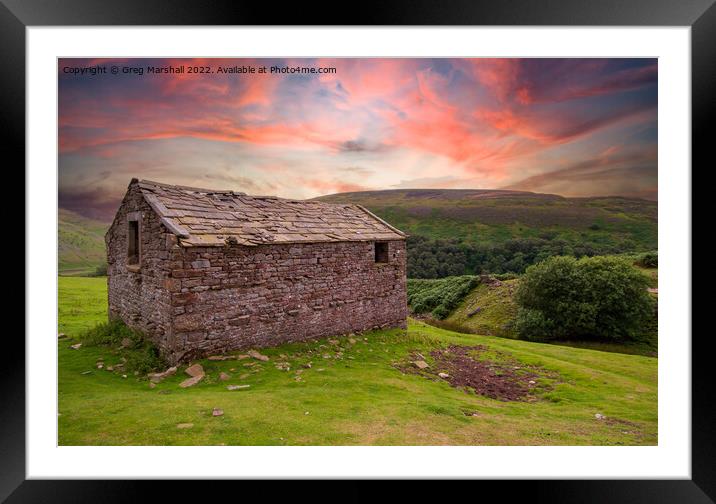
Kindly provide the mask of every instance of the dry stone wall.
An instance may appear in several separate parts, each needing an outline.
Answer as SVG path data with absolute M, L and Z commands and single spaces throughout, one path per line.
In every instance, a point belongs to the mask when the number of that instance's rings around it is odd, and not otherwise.
M 140 194 L 139 189 L 135 186 L 127 194 L 106 236 L 108 267 L 108 301 L 110 318 L 121 318 L 128 326 L 141 330 L 150 336 L 164 354 L 169 354 L 175 345 L 171 338 L 172 310 L 170 293 L 166 287 L 166 281 L 169 275 L 169 248 L 166 240 L 174 238 L 164 227 L 155 213 Z M 127 266 L 128 238 L 128 218 L 130 214 L 139 215 L 140 262 L 137 269 Z
M 242 348 L 270 346 L 321 337 L 388 327 L 405 327 L 407 314 L 405 275 L 405 241 L 389 241 L 389 262 L 375 264 L 373 242 L 358 242 L 268 245 L 254 247 L 234 246 L 226 248 L 184 248 L 174 252 L 169 280 L 174 316 L 175 358 L 184 360 L 196 356 Z

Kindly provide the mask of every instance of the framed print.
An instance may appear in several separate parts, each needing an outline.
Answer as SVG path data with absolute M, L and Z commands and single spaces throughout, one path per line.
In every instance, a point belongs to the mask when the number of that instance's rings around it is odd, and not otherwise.
M 691 332 L 691 165 L 704 157 L 713 84 L 715 9 L 711 2 L 599 4 L 572 2 L 508 9 L 483 2 L 403 8 L 398 2 L 364 9 L 347 25 L 292 9 L 270 13 L 262 7 L 128 2 L 110 9 L 82 2 L 4 2 L 2 8 L 4 126 L 8 145 L 25 159 L 26 215 L 26 342 L 9 364 L 3 404 L 3 497 L 12 502 L 45 500 L 55 496 L 139 495 L 138 479 L 444 479 L 521 480 L 520 488 L 549 500 L 709 502 L 716 496 L 706 344 Z

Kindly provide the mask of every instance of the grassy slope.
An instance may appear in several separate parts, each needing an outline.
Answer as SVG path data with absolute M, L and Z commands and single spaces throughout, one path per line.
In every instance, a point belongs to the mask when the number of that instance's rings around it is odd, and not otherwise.
M 517 286 L 519 280 L 502 281 L 500 286 L 491 286 L 484 283 L 473 289 L 460 305 L 446 320 L 449 324 L 454 324 L 477 334 L 492 335 L 506 337 L 515 337 L 509 325 L 516 315 L 517 307 L 512 298 L 513 293 Z
M 440 325 L 460 331 L 471 333 L 491 335 L 512 338 L 516 336 L 509 323 L 516 316 L 518 308 L 513 299 L 514 292 L 517 287 L 519 279 L 502 281 L 500 286 L 480 285 L 471 291 L 457 308 Z M 625 344 L 588 341 L 562 341 L 555 344 L 582 348 L 589 348 L 603 351 L 655 356 L 658 349 L 658 335 L 657 321 L 654 319 L 652 326 L 645 329 L 644 341 Z M 658 268 L 636 268 L 648 277 L 652 287 L 658 287 Z M 481 310 L 470 316 L 478 306 Z M 651 295 L 657 298 L 657 293 Z
M 58 239 L 59 273 L 65 275 L 71 274 L 80 275 L 94 272 L 96 267 L 106 261 L 104 236 L 109 224 L 86 218 L 76 213 L 63 209 L 59 209 L 58 218 Z
M 112 354 L 105 348 L 68 349 L 71 341 L 59 340 L 59 444 L 64 445 L 352 445 L 356 444 L 407 445 L 457 444 L 462 445 L 614 445 L 657 444 L 657 359 L 646 357 L 607 353 L 498 338 L 454 333 L 412 321 L 407 331 L 380 331 L 361 336 L 355 346 L 340 338 L 344 359 L 322 359 L 324 353 L 335 355 L 335 348 L 326 340 L 263 350 L 272 359 L 242 380 L 245 361 L 202 362 L 209 377 L 194 388 L 180 389 L 177 384 L 187 376 L 177 375 L 150 389 L 146 381 L 95 369 L 94 365 L 99 356 L 112 365 Z M 524 363 L 539 364 L 560 374 L 561 380 L 537 402 L 502 402 L 453 389 L 445 383 L 402 373 L 391 365 L 415 349 L 426 351 L 441 344 L 479 344 L 510 352 Z M 72 336 L 106 317 L 106 284 L 103 278 L 59 278 L 60 330 Z M 295 370 L 310 359 L 314 367 L 303 370 L 301 382 L 295 380 Z M 226 391 L 225 384 L 250 383 L 249 390 Z M 280 371 L 273 366 L 280 359 L 291 363 L 291 371 Z M 221 370 L 233 375 L 228 382 L 218 382 L 217 375 Z M 617 421 L 607 422 L 594 419 L 597 412 Z M 223 408 L 224 416 L 212 418 L 211 409 Z M 193 423 L 190 429 L 177 429 L 177 423 Z M 477 416 L 466 416 L 464 412 L 477 412 Z
M 566 198 L 554 195 L 509 191 L 425 189 L 421 190 L 397 190 L 342 193 L 316 198 L 328 202 L 361 204 L 395 226 L 410 234 L 442 239 L 459 238 L 467 241 L 500 243 L 512 238 L 542 237 L 547 231 L 553 236 L 565 239 L 571 243 L 588 243 L 610 245 L 630 241 L 640 250 L 657 249 L 657 202 L 616 197 L 606 198 Z

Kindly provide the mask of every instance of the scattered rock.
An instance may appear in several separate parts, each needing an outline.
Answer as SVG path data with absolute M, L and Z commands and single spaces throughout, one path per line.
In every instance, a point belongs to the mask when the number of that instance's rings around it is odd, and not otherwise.
M 239 379 L 243 380 L 249 377 L 250 375 L 249 373 L 245 373 L 241 375 L 240 374 Z
M 220 361 L 231 360 L 236 358 L 236 356 L 230 355 L 212 355 L 214 356 L 209 356 L 207 359 L 211 361 Z
M 352 344 L 356 344 L 357 342 L 357 340 L 356 339 L 351 337 L 351 338 L 348 339 L 349 343 Z
M 122 376 L 123 379 L 126 379 L 127 377 L 126 373 L 125 375 L 124 373 Z
M 312 367 L 312 363 L 310 362 L 303 364 L 303 367 L 309 369 Z
M 225 381 L 230 379 L 231 377 L 230 375 L 224 372 L 221 372 L 219 376 L 219 378 L 221 381 Z
M 286 371 L 290 370 L 290 364 L 287 362 L 278 362 L 275 367 L 280 370 Z
M 78 343 L 78 344 L 71 345 L 69 348 L 71 349 L 78 350 L 82 345 L 82 343 Z
M 598 420 L 602 420 L 606 418 L 607 417 L 599 413 L 597 413 L 596 412 L 595 417 Z
M 160 382 L 167 377 L 175 374 L 177 370 L 177 366 L 173 366 L 162 372 L 155 373 L 151 373 L 147 375 L 151 382 L 156 383 Z
M 223 410 L 218 408 L 214 408 L 212 412 L 212 416 L 216 417 L 219 416 L 223 416 L 224 412 Z
M 304 415 L 309 415 L 309 412 L 307 411 L 305 411 Z
M 445 379 L 449 378 L 449 374 L 440 372 L 442 373 L 438 373 L 438 376 L 441 378 Z
M 63 339 L 67 338 L 66 334 L 64 333 L 59 333 L 58 335 L 58 339 Z
M 234 391 L 232 390 L 237 390 L 246 389 L 250 387 L 250 385 L 246 384 L 244 385 L 229 385 L 227 386 L 227 390 Z
M 203 377 L 205 373 L 202 366 L 200 366 L 202 365 L 197 363 L 185 369 L 185 373 L 192 377 L 199 377 L 199 376 Z
M 106 370 L 111 372 L 112 371 L 114 370 L 114 367 L 112 366 L 107 366 Z
M 121 342 L 121 347 L 123 348 L 127 348 L 131 346 L 132 345 L 132 341 L 128 338 L 123 338 Z
M 339 344 L 339 340 L 333 339 L 328 339 L 328 342 L 333 345 L 337 345 Z
M 202 375 L 192 377 L 180 383 L 179 385 L 181 388 L 185 388 L 193 386 L 200 382 L 204 377 L 203 373 Z
M 413 365 L 420 369 L 424 369 L 429 368 L 429 366 L 426 362 L 422 360 L 417 360 L 419 361 L 413 361 Z
M 90 370 L 86 371 L 80 373 L 83 375 L 87 375 L 92 373 L 92 371 Z
M 194 424 L 192 423 L 181 423 L 177 424 L 177 426 L 178 429 L 187 429 L 193 427 Z
M 536 383 L 537 382 L 533 380 L 529 380 L 528 383 L 530 385 L 535 385 Z
M 252 350 L 248 352 L 249 356 L 261 361 L 268 361 L 269 357 L 262 354 L 254 350 Z
M 98 369 L 102 369 L 104 368 L 104 364 L 103 362 L 100 362 L 96 363 L 97 370 Z
M 250 356 L 246 354 L 242 354 L 238 356 L 238 360 L 244 360 L 250 358 Z
M 149 387 L 152 389 L 156 387 L 157 386 L 155 382 L 151 382 L 150 380 L 149 385 Z

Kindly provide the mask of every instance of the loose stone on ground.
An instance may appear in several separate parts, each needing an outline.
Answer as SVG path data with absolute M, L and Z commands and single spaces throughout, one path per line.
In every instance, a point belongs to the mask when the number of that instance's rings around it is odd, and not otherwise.
M 175 374 L 177 370 L 177 366 L 173 366 L 162 372 L 152 373 L 147 375 L 152 383 L 159 383 L 167 377 Z
M 203 367 L 199 364 L 197 363 L 185 369 L 185 373 L 193 377 L 201 376 L 203 377 L 205 373 Z
M 254 350 L 252 350 L 248 352 L 249 356 L 261 361 L 268 361 L 269 357 L 262 354 Z
M 180 383 L 179 386 L 182 388 L 187 388 L 195 385 L 201 381 L 204 377 L 203 373 L 202 375 L 192 377 Z

